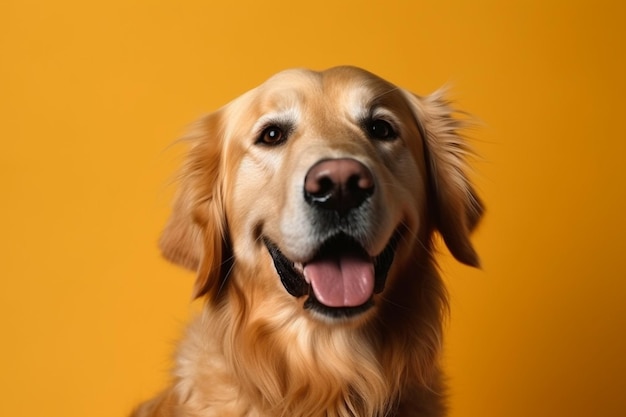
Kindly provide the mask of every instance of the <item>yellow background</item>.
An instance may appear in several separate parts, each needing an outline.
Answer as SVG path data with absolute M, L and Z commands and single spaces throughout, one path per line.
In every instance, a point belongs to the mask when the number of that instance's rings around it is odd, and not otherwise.
M 450 82 L 459 107 L 477 116 L 484 126 L 472 133 L 478 154 L 476 180 L 489 212 L 474 240 L 485 264 L 481 272 L 453 263 L 443 249 L 443 267 L 452 297 L 452 315 L 448 328 L 445 362 L 450 376 L 451 417 L 483 417 L 626 416 L 626 262 L 625 7 L 616 1 L 343 1 L 339 0 L 242 2 L 115 0 L 105 2 L 4 0 L 0 5 L 0 326 L 0 416 L 120 416 L 165 385 L 174 343 L 195 306 L 189 302 L 193 276 L 161 260 L 155 246 L 173 193 L 169 181 L 180 159 L 180 148 L 168 148 L 191 120 L 214 109 L 282 69 L 297 66 L 319 69 L 343 63 L 364 67 L 422 95 Z

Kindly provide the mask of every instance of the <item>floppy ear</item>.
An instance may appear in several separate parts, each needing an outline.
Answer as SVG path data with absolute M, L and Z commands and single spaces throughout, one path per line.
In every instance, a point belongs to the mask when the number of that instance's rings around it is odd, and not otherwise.
M 171 215 L 162 234 L 159 245 L 165 258 L 188 269 L 198 271 L 192 297 L 196 298 L 208 293 L 212 296 L 216 296 L 222 279 L 224 258 L 229 258 L 221 186 L 222 173 L 220 169 L 222 144 L 220 114 L 214 113 L 196 122 L 182 140 L 189 143 L 190 147 L 180 174 L 179 188 L 176 195 Z
M 445 91 L 440 90 L 429 96 L 421 97 L 405 92 L 416 116 L 424 146 L 424 155 L 428 169 L 430 193 L 433 203 L 431 207 L 434 223 L 454 257 L 461 262 L 478 268 L 480 261 L 470 241 L 470 234 L 477 225 L 484 211 L 483 205 L 476 193 L 467 176 L 467 156 L 472 153 L 460 132 L 468 123 L 455 117 L 455 111 L 444 97 Z

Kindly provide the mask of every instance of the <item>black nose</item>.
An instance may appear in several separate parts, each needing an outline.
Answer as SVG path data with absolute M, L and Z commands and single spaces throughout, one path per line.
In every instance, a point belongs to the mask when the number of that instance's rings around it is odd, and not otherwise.
M 348 158 L 334 159 L 322 160 L 309 169 L 304 182 L 304 192 L 306 200 L 311 205 L 325 209 L 334 211 L 343 216 L 351 210 L 361 205 L 374 192 L 374 179 L 370 170 L 359 161 Z

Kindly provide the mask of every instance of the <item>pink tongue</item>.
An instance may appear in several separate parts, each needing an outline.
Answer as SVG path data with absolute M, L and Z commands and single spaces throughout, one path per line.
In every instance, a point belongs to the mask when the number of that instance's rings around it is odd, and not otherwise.
M 315 296 L 319 302 L 330 307 L 352 307 L 359 306 L 367 302 L 373 293 L 374 285 L 374 265 L 370 260 L 356 254 L 346 254 L 339 256 L 333 256 L 315 260 L 305 266 L 304 271 L 305 278 L 312 286 Z

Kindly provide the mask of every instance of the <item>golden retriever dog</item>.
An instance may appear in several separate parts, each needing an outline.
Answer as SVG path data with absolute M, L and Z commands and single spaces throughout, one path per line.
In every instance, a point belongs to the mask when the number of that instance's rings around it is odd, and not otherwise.
M 438 361 L 442 343 L 442 322 L 447 310 L 446 292 L 434 261 L 435 236 L 441 236 L 456 260 L 475 267 L 480 262 L 469 238 L 484 211 L 466 174 L 469 149 L 460 131 L 466 124 L 440 92 L 421 98 L 364 70 L 352 67 L 338 67 L 324 71 L 286 70 L 197 122 L 185 139 L 190 145 L 173 210 L 160 242 L 164 257 L 197 273 L 193 295 L 207 300 L 201 314 L 190 326 L 177 352 L 172 386 L 133 413 L 137 417 L 343 417 L 442 416 L 446 414 L 444 381 Z

